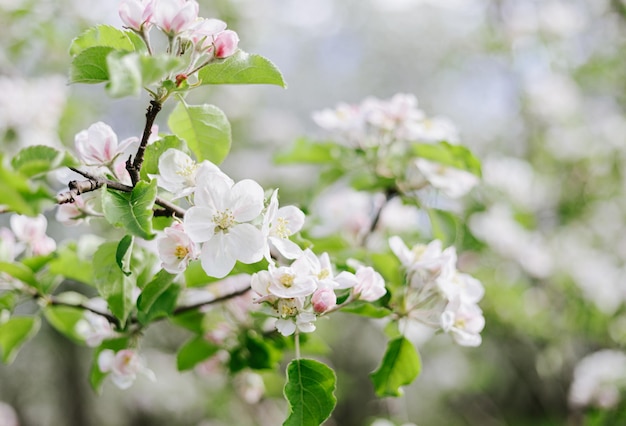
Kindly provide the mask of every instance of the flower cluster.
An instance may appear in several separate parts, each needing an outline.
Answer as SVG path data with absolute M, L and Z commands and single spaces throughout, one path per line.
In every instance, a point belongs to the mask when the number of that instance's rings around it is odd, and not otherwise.
M 272 308 L 274 315 L 278 318 L 275 324 L 278 331 L 285 336 L 293 334 L 297 330 L 307 333 L 314 331 L 316 318 L 338 308 L 336 291 L 349 290 L 349 295 L 344 304 L 355 300 L 376 301 L 386 293 L 383 277 L 370 267 L 358 266 L 356 273 L 343 271 L 335 275 L 329 256 L 325 253 L 318 257 L 308 248 L 288 266 L 277 266 L 270 264 L 268 270 L 253 274 L 251 282 L 252 288 L 259 296 L 257 303 L 264 302 Z
M 201 55 L 205 54 L 217 58 L 225 58 L 232 55 L 237 49 L 239 39 L 236 32 L 226 29 L 226 23 L 217 19 L 207 19 L 198 16 L 199 6 L 196 0 L 122 0 L 119 7 L 119 15 L 126 27 L 135 31 L 146 38 L 150 29 L 155 26 L 168 36 L 172 42 L 171 46 L 178 45 L 181 53 L 185 50 L 184 46 L 189 41 L 193 46 L 194 52 Z
M 406 272 L 408 289 L 404 302 L 403 310 L 409 317 L 434 328 L 440 328 L 445 332 L 451 334 L 456 343 L 465 346 L 479 346 L 482 340 L 480 334 L 485 325 L 485 321 L 478 303 L 484 295 L 484 289 L 480 281 L 469 275 L 459 272 L 456 268 L 457 257 L 455 247 L 442 248 L 440 240 L 435 240 L 427 245 L 416 245 L 409 249 L 400 237 L 394 236 L 389 239 L 390 248 L 400 261 Z
M 0 261 L 11 262 L 15 260 L 21 253 L 27 256 L 42 256 L 52 253 L 56 248 L 56 242 L 46 234 L 47 224 L 47 220 L 42 214 L 35 217 L 30 217 L 22 215 L 12 215 L 10 219 L 10 228 L 0 228 Z
M 313 120 L 321 127 L 332 134 L 335 140 L 348 147 L 371 152 L 376 173 L 383 177 L 392 177 L 397 179 L 399 188 L 405 191 L 421 189 L 429 186 L 441 191 L 452 199 L 463 196 L 477 184 L 479 180 L 474 174 L 439 162 L 424 158 L 416 158 L 411 152 L 413 144 L 433 144 L 439 142 L 458 143 L 458 133 L 449 119 L 441 117 L 427 117 L 423 111 L 418 109 L 416 96 L 405 94 L 397 94 L 387 101 L 371 97 L 356 105 L 341 103 L 334 109 L 327 109 L 313 113 Z

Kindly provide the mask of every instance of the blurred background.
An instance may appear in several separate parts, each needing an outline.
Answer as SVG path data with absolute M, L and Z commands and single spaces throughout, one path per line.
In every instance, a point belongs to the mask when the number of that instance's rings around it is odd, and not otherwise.
M 626 269 L 626 149 L 626 3 L 619 0 L 322 0 L 307 2 L 271 0 L 200 0 L 201 16 L 221 18 L 240 34 L 242 50 L 271 58 L 283 73 L 289 88 L 242 86 L 204 88 L 191 96 L 195 102 L 211 102 L 224 110 L 233 124 L 234 150 L 222 167 L 235 179 L 254 178 L 265 187 L 281 187 L 281 204 L 296 203 L 306 208 L 315 168 L 274 166 L 271 158 L 302 135 L 321 136 L 310 113 L 343 102 L 356 103 L 371 95 L 385 100 L 398 92 L 415 94 L 426 114 L 449 117 L 456 126 L 461 139 L 483 162 L 484 183 L 453 208 L 467 221 L 454 238 L 461 257 L 460 268 L 482 280 L 487 294 L 481 303 L 486 319 L 482 347 L 458 348 L 447 335 L 430 336 L 417 329 L 411 336 L 423 356 L 423 373 L 400 399 L 376 400 L 368 376 L 381 359 L 385 338 L 380 324 L 343 314 L 318 326 L 327 347 L 316 349 L 337 371 L 339 404 L 328 425 L 483 425 L 626 425 L 626 405 L 620 399 L 626 379 Z M 246 390 L 255 389 L 256 376 L 229 378 L 209 366 L 195 373 L 176 373 L 175 348 L 189 336 L 164 324 L 149 332 L 144 347 L 148 363 L 160 379 L 154 384 L 140 380 L 129 390 L 121 392 L 107 383 L 100 397 L 90 390 L 87 379 L 92 350 L 73 345 L 48 327 L 23 348 L 13 366 L 0 365 L 0 425 L 10 425 L 16 415 L 23 426 L 58 425 L 277 425 L 284 415 L 280 378 L 264 376 L 266 394 L 260 401 Z M 148 97 L 110 100 L 99 86 L 67 86 L 68 49 L 71 40 L 89 26 L 104 23 L 120 27 L 116 1 L 76 0 L 0 0 L 0 137 L 3 154 L 9 156 L 29 143 L 72 147 L 75 134 L 97 120 L 111 124 L 121 139 L 141 133 Z M 51 221 L 49 232 L 59 240 L 70 237 L 69 231 Z M 166 130 L 166 112 L 156 122 Z

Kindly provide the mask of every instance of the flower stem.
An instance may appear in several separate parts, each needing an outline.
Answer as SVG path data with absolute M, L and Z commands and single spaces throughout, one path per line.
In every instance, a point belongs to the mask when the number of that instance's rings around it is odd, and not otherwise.
M 129 157 L 126 163 L 126 168 L 131 178 L 132 184 L 134 187 L 140 179 L 140 171 L 143 163 L 144 155 L 155 119 L 162 106 L 161 102 L 152 99 L 146 113 L 146 122 L 140 144 L 134 159 L 131 163 L 131 157 Z
M 300 359 L 301 358 L 300 347 L 300 340 L 299 335 L 300 337 L 299 331 L 296 327 L 296 330 L 294 334 L 295 352 L 295 357 L 296 359 Z

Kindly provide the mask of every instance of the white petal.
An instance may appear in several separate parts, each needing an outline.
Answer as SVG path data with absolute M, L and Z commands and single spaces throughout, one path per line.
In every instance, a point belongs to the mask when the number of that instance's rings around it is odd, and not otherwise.
M 98 367 L 101 372 L 109 372 L 112 368 L 115 361 L 115 354 L 113 350 L 109 349 L 106 349 L 101 351 L 98 357 Z
M 236 259 L 246 264 L 253 263 L 260 261 L 263 257 L 266 241 L 261 231 L 252 225 L 244 223 L 236 225 L 230 229 L 229 233 L 225 237 L 225 243 L 228 247 L 228 249 Z
M 286 319 L 278 319 L 275 324 L 276 329 L 284 336 L 288 336 L 293 334 L 294 333 L 296 329 L 296 324 L 292 321 L 294 320 Z
M 271 243 L 281 255 L 288 259 L 297 259 L 303 253 L 302 249 L 298 245 L 291 241 L 287 239 L 274 237 L 269 237 L 269 240 Z
M 212 220 L 215 211 L 210 208 L 204 207 L 199 207 L 195 206 L 190 208 L 186 213 L 184 219 L 184 227 L 191 240 L 195 242 L 202 242 L 207 241 L 212 238 L 215 232 L 215 225 Z
M 303 227 L 305 220 L 305 214 L 298 208 L 294 206 L 287 206 L 279 208 L 277 216 L 284 218 L 287 222 L 287 227 L 291 234 L 298 232 Z
M 210 277 L 223 278 L 230 272 L 231 272 L 236 262 L 236 258 L 229 251 L 228 245 L 225 243 L 224 234 L 218 233 L 210 240 L 204 243 L 202 249 L 200 256 L 201 263 L 204 270 Z
M 250 221 L 258 217 L 263 209 L 264 192 L 262 187 L 255 181 L 248 179 L 244 179 L 233 186 L 231 194 L 232 196 L 232 203 L 230 206 L 235 218 L 239 222 L 245 222 Z

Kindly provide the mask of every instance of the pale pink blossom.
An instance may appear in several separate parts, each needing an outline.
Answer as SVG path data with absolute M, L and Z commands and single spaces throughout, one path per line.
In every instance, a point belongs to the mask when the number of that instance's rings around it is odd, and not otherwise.
M 132 143 L 137 141 L 136 137 L 129 138 L 119 143 L 117 136 L 110 126 L 102 122 L 93 123 L 88 129 L 80 131 L 75 137 L 75 146 L 80 160 L 88 165 L 109 165 Z
M 0 261 L 6 262 L 10 262 L 14 261 L 18 254 L 20 253 L 21 249 L 18 242 L 16 240 L 15 234 L 8 228 L 4 227 L 0 227 Z
M 192 28 L 198 17 L 199 6 L 196 0 L 158 0 L 154 7 L 153 21 L 161 30 L 170 36 L 174 36 Z
M 149 28 L 154 10 L 154 0 L 122 0 L 118 8 L 118 12 L 121 19 L 127 28 L 129 28 L 139 32 L 145 29 Z
M 623 351 L 615 350 L 602 350 L 588 355 L 577 364 L 573 372 L 573 378 L 568 397 L 570 405 L 576 407 L 587 407 L 591 406 L 606 409 L 614 408 L 619 404 L 622 397 L 626 378 L 626 355 Z
M 159 256 L 161 260 L 163 269 L 170 273 L 175 274 L 182 272 L 186 269 L 190 261 L 194 260 L 198 257 L 199 251 L 196 245 L 185 231 L 182 223 L 177 222 L 170 227 L 164 229 L 164 236 L 157 239 L 157 248 Z
M 304 224 L 305 216 L 301 210 L 294 206 L 287 206 L 278 208 L 278 189 L 272 195 L 265 214 L 262 228 L 263 234 L 267 236 L 268 244 L 265 256 L 268 262 L 272 262 L 270 251 L 271 248 L 275 248 L 281 255 L 288 259 L 295 259 L 301 255 L 302 249 L 288 238 L 299 231 L 300 231 Z
M 216 36 L 223 31 L 226 30 L 227 24 L 223 21 L 216 19 L 208 19 L 202 18 L 197 20 L 191 29 L 188 37 L 194 45 L 197 51 L 203 52 L 204 51 L 211 51 L 213 48 L 213 44 Z
M 326 312 L 336 306 L 337 298 L 336 293 L 331 289 L 326 287 L 318 289 L 313 295 L 312 294 L 311 303 L 315 312 L 319 314 Z
M 355 275 L 344 270 L 335 276 L 328 252 L 322 253 L 318 258 L 310 249 L 306 249 L 298 260 L 298 261 L 302 261 L 306 260 L 309 264 L 310 272 L 315 279 L 319 288 L 327 287 L 333 289 L 343 289 L 352 288 L 357 282 Z
M 46 255 L 52 252 L 56 249 L 56 243 L 53 239 L 46 235 L 47 221 L 43 215 L 39 215 L 35 217 L 30 217 L 22 215 L 12 215 L 10 221 L 12 230 L 18 240 L 26 245 L 32 255 Z
M 268 271 L 262 271 L 258 273 L 258 279 L 262 281 L 267 278 L 269 282 L 267 289 L 270 294 L 280 298 L 287 298 L 302 297 L 310 295 L 317 289 L 316 281 L 310 270 L 310 265 L 305 259 L 301 258 L 292 263 L 291 266 L 286 266 L 276 267 L 271 264 L 269 266 Z
M 225 30 L 216 36 L 213 43 L 215 47 L 215 52 L 214 54 L 216 58 L 224 58 L 228 57 L 232 55 L 236 52 L 238 46 L 239 40 L 238 34 L 234 31 L 230 30 Z
M 262 376 L 253 372 L 244 371 L 235 378 L 235 387 L 239 395 L 249 404 L 255 404 L 260 402 L 265 393 L 265 387 Z
M 422 158 L 417 158 L 413 164 L 430 184 L 434 188 L 439 190 L 451 198 L 459 198 L 466 194 L 475 186 L 479 183 L 480 179 L 475 175 L 467 171 Z
M 373 302 L 379 299 L 386 294 L 385 282 L 382 276 L 371 267 L 359 267 L 355 274 L 357 281 L 352 291 L 358 300 Z
M 136 378 L 138 373 L 142 373 L 152 381 L 157 381 L 154 373 L 145 366 L 145 362 L 135 350 L 129 349 L 120 350 L 117 353 L 109 349 L 102 350 L 98 357 L 98 366 L 100 370 L 105 373 L 109 373 L 114 384 L 121 389 L 126 389 L 130 387 Z
M 58 222 L 68 226 L 75 226 L 84 222 L 94 215 L 100 215 L 91 207 L 91 202 L 94 201 L 94 197 L 93 193 L 87 193 L 74 197 L 74 203 L 59 204 L 55 217 Z
M 104 316 L 96 314 L 90 311 L 85 311 L 83 314 L 83 318 L 76 323 L 75 328 L 76 333 L 84 339 L 88 347 L 97 347 L 105 340 L 117 336 L 110 323 Z
M 485 325 L 485 320 L 483 316 L 482 311 L 476 304 L 463 304 L 460 298 L 456 298 L 450 302 L 441 315 L 441 327 L 444 332 L 451 334 L 455 342 L 462 346 L 466 346 L 475 347 L 480 345 L 482 341 L 480 333 L 483 329 Z

